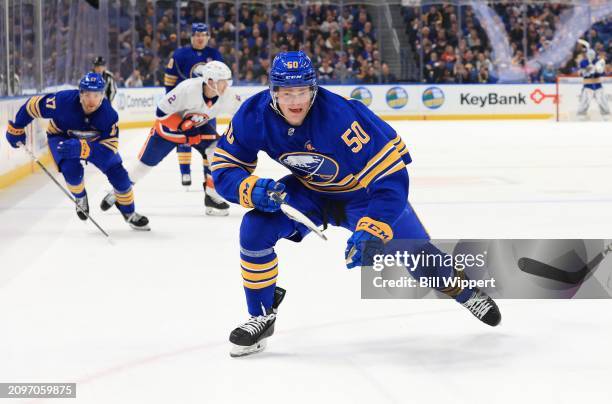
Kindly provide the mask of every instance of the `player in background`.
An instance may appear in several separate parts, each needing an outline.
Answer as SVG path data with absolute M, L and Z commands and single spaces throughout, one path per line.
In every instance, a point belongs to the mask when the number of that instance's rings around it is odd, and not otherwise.
M 78 90 L 67 90 L 45 95 L 31 97 L 19 110 L 14 121 L 9 121 L 6 137 L 12 147 L 19 147 L 26 142 L 25 127 L 36 118 L 49 119 L 47 130 L 48 145 L 54 160 L 65 180 L 68 188 L 76 200 L 78 217 L 82 220 L 88 219 L 82 212 L 90 212 L 84 181 L 84 168 L 81 161 L 90 162 L 106 175 L 113 188 L 117 206 L 127 223 L 135 230 L 150 230 L 147 218 L 135 212 L 134 195 L 129 177 L 118 152 L 119 141 L 118 136 L 118 115 L 104 95 L 105 83 L 98 73 L 88 73 L 81 79 Z
M 158 164 L 179 144 L 187 144 L 194 148 L 205 158 L 212 160 L 212 155 L 219 136 L 216 131 L 210 124 L 210 120 L 215 118 L 222 109 L 235 111 L 239 102 L 228 89 L 232 82 L 231 70 L 222 62 L 213 61 L 196 69 L 195 78 L 184 80 L 161 99 L 157 106 L 155 123 L 140 153 L 138 162 L 129 172 L 133 183 L 138 182 Z M 214 186 L 205 187 L 205 198 L 204 203 L 207 215 L 224 216 L 229 215 L 229 206 L 216 192 Z M 101 210 L 107 210 L 115 203 L 114 193 L 108 193 L 101 203 Z
M 117 92 L 117 88 L 113 73 L 107 70 L 106 69 L 106 64 L 105 60 L 102 56 L 98 56 L 92 61 L 93 67 L 92 72 L 96 73 L 101 75 L 106 84 L 105 85 L 104 94 L 107 99 L 112 103 L 113 100 Z
M 164 80 L 164 85 L 167 93 L 173 89 L 182 81 L 194 77 L 194 73 L 198 67 L 215 60 L 223 62 L 222 56 L 218 50 L 208 46 L 208 43 L 210 39 L 208 27 L 205 23 L 192 23 L 191 45 L 182 47 L 175 50 L 167 65 Z M 187 187 L 191 186 L 191 146 L 187 144 L 177 145 L 177 153 L 179 164 L 182 185 Z M 208 181 L 212 186 L 212 179 L 208 160 L 204 158 L 203 162 L 204 180 L 203 178 L 205 188 Z M 209 123 L 216 131 L 216 120 L 213 119 Z
M 608 120 L 610 115 L 610 110 L 604 89 L 602 83 L 601 77 L 605 75 L 605 69 L 606 65 L 605 56 L 605 52 L 601 52 L 599 58 L 596 59 L 597 55 L 595 50 L 589 48 L 586 53 L 586 57 L 580 62 L 580 73 L 583 78 L 583 88 L 581 92 L 579 108 L 577 115 L 583 119 L 586 119 L 586 115 L 591 103 L 591 99 L 594 98 L 598 104 L 601 115 L 604 120 Z
M 345 251 L 346 265 L 350 268 L 362 265 L 362 243 L 381 244 L 392 239 L 424 239 L 422 249 L 429 253 L 442 253 L 428 241 L 428 235 L 408 201 L 408 177 L 406 166 L 411 160 L 406 145 L 394 130 L 359 101 L 346 99 L 317 86 L 316 73 L 309 58 L 302 51 L 281 53 L 274 58 L 270 73 L 270 88 L 247 99 L 235 115 L 215 151 L 212 169 L 218 192 L 226 199 L 250 209 L 243 218 L 240 230 L 241 271 L 250 319 L 231 332 L 232 356 L 243 356 L 264 350 L 266 338 L 273 334 L 277 308 L 285 292 L 275 286 L 280 265 L 274 249 L 280 238 L 299 242 L 310 232 L 305 226 L 290 219 L 279 210 L 281 199 L 306 215 L 318 225 L 330 224 L 343 227 L 352 232 Z M 481 321 L 495 327 L 501 320 L 501 315 L 494 301 L 478 289 L 439 288 L 439 290 L 459 302 Z M 257 163 L 257 154 L 261 150 L 290 170 L 291 174 L 277 181 L 252 175 Z M 419 268 L 412 274 L 417 278 L 424 276 L 441 278 L 464 277 L 463 271 L 457 272 L 452 266 L 442 264 L 438 267 Z

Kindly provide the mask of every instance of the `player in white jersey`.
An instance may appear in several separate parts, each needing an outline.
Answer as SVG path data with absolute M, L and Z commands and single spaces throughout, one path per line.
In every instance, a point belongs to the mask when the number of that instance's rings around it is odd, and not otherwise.
M 581 61 L 580 66 L 580 73 L 583 78 L 583 88 L 580 97 L 580 102 L 577 116 L 585 118 L 591 102 L 591 99 L 594 98 L 598 104 L 601 115 L 604 120 L 607 120 L 610 115 L 610 111 L 602 83 L 601 77 L 605 75 L 605 70 L 606 62 L 602 52 L 598 60 L 595 50 L 589 48 L 586 53 L 586 58 Z
M 223 62 L 213 61 L 199 68 L 198 77 L 185 80 L 164 96 L 157 105 L 156 121 L 139 155 L 139 162 L 128 172 L 132 183 L 137 183 L 171 152 L 179 144 L 188 144 L 198 151 L 204 159 L 211 160 L 219 135 L 209 123 L 210 120 L 216 118 L 221 111 L 234 112 L 239 105 L 239 100 L 229 89 L 232 83 L 232 77 L 230 69 Z M 205 174 L 204 183 L 206 215 L 228 216 L 229 205 L 215 191 L 212 176 Z M 114 193 L 107 193 L 101 204 L 102 210 L 108 210 L 115 202 Z

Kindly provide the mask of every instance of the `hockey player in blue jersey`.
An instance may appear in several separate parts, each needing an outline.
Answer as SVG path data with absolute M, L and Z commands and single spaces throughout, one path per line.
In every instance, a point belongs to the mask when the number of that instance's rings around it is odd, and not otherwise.
M 223 58 L 218 50 L 207 45 L 210 39 L 208 27 L 205 23 L 193 23 L 192 28 L 191 45 L 182 47 L 175 50 L 167 65 L 164 80 L 164 85 L 167 93 L 174 89 L 178 84 L 186 79 L 196 77 L 198 67 L 202 66 L 211 61 L 218 61 L 223 62 Z M 191 185 L 191 165 L 192 149 L 190 145 L 178 145 L 176 148 L 178 158 L 182 184 L 187 187 Z M 205 188 L 212 186 L 212 180 L 208 161 L 204 158 L 203 162 L 204 178 L 203 183 Z M 209 122 L 212 128 L 216 130 L 216 118 Z
M 118 135 L 118 115 L 104 95 L 105 83 L 98 73 L 88 73 L 81 79 L 78 90 L 67 90 L 45 95 L 31 97 L 19 110 L 14 121 L 9 121 L 6 137 L 11 146 L 17 148 L 26 143 L 25 128 L 36 118 L 49 119 L 47 135 L 49 149 L 57 166 L 64 177 L 68 188 L 77 201 L 77 214 L 82 221 L 88 218 L 80 211 L 89 212 L 89 206 L 84 181 L 84 169 L 81 161 L 90 162 L 106 175 L 114 189 L 118 208 L 129 225 L 136 230 L 150 230 L 147 218 L 135 212 L 134 195 L 128 174 L 123 166 L 121 157 L 118 153 L 119 140 Z
M 290 219 L 280 211 L 279 195 L 289 204 L 305 214 L 318 225 L 330 224 L 348 229 L 353 233 L 348 240 L 345 255 L 348 269 L 362 265 L 364 242 L 383 243 L 393 239 L 409 239 L 430 240 L 428 235 L 408 201 L 408 177 L 406 165 L 412 161 L 406 146 L 395 131 L 359 101 L 345 99 L 317 86 L 316 74 L 309 58 L 302 51 L 281 53 L 274 59 L 270 74 L 270 90 L 261 92 L 246 100 L 233 118 L 225 134 L 219 141 L 212 164 L 213 175 L 218 192 L 227 200 L 252 209 L 244 215 L 240 230 L 240 253 L 243 282 L 250 319 L 231 332 L 232 356 L 242 356 L 261 351 L 265 346 L 265 339 L 273 334 L 277 308 L 285 292 L 276 286 L 279 264 L 274 248 L 280 238 L 298 242 L 310 232 L 304 225 Z M 461 303 L 483 322 L 493 326 L 500 322 L 501 315 L 494 301 L 480 290 L 456 288 L 438 289 Z M 277 181 L 253 175 L 259 151 L 263 151 L 293 173 Z M 412 275 L 442 278 L 461 276 L 452 266 L 442 266 L 433 268 L 418 268 Z M 424 250 L 440 252 L 430 243 L 425 241 Z
M 580 73 L 583 78 L 583 88 L 580 95 L 580 102 L 577 114 L 580 118 L 585 119 L 593 97 L 599 106 L 600 113 L 603 119 L 608 121 L 610 114 L 610 109 L 606 97 L 602 83 L 602 76 L 605 76 L 605 72 L 606 62 L 602 51 L 602 56 L 598 58 L 595 50 L 589 48 L 586 53 L 586 57 L 580 63 Z

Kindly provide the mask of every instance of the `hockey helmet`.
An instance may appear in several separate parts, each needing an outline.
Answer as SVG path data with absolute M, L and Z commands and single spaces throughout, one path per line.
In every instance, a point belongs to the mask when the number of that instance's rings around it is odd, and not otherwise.
M 197 32 L 201 32 L 208 33 L 209 29 L 207 24 L 199 22 L 196 22 L 192 23 L 192 34 L 194 34 Z
M 89 72 L 80 80 L 79 85 L 79 90 L 82 92 L 103 92 L 105 88 L 105 82 L 101 75 L 93 72 Z
M 92 62 L 93 66 L 105 66 L 106 64 L 106 63 L 105 59 L 101 56 L 96 56 L 98 57 L 94 58 Z

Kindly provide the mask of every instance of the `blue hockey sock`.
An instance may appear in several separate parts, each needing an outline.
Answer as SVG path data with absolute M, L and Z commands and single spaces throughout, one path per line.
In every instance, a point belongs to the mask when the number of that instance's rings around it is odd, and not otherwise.
M 274 293 L 278 271 L 278 259 L 276 254 L 272 248 L 259 251 L 251 251 L 241 248 L 241 269 L 249 314 L 255 316 L 264 315 L 264 308 L 268 309 L 272 307 L 274 298 Z

